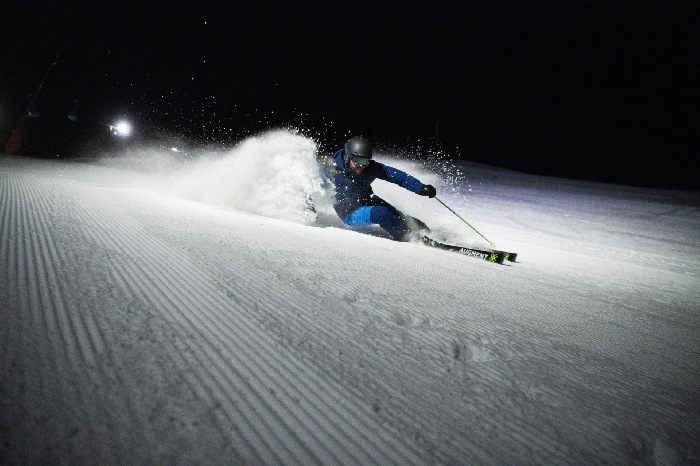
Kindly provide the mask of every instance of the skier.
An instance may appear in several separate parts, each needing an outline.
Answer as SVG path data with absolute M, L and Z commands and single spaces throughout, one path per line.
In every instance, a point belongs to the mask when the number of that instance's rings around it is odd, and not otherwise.
M 334 153 L 332 160 L 334 171 L 329 175 L 336 189 L 334 208 L 341 221 L 351 226 L 365 226 L 378 223 L 395 241 L 409 241 L 415 238 L 420 230 L 430 232 L 426 224 L 419 220 L 404 214 L 388 203 L 374 194 L 370 185 L 377 178 L 396 184 L 414 193 L 432 198 L 436 195 L 436 189 L 431 185 L 423 184 L 417 179 L 397 169 L 372 160 L 372 144 L 363 137 L 355 136 L 348 140 L 342 148 Z

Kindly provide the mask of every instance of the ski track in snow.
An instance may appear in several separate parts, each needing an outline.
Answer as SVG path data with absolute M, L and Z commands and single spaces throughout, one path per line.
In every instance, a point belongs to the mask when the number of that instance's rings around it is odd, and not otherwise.
M 521 263 L 504 267 L 417 245 L 401 244 L 340 229 L 298 225 L 123 187 L 121 170 L 79 164 L 0 157 L 0 443 L 2 463 L 190 463 L 337 464 L 692 463 L 700 461 L 700 280 L 698 270 L 698 204 L 675 207 L 650 197 L 627 215 L 613 199 L 607 207 L 564 196 L 564 211 L 581 207 L 581 217 L 562 222 L 557 206 L 547 206 L 532 177 L 483 168 L 499 189 L 475 193 L 470 211 L 477 223 L 510 239 Z M 489 215 L 494 206 L 504 214 L 498 219 Z M 621 240 L 603 247 L 606 238 Z M 669 243 L 665 253 L 654 248 Z

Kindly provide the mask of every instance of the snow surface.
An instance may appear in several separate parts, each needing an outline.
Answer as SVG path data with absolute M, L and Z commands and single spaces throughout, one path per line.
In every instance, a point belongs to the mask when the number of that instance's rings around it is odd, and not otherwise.
M 331 211 L 332 194 L 317 172 L 315 143 L 299 134 L 279 130 L 243 142 L 228 154 L 173 163 L 176 157 L 139 152 L 120 159 L 68 162 L 0 156 L 0 463 L 238 464 L 700 464 L 700 193 L 649 190 L 532 176 L 467 162 L 445 172 L 387 154 L 377 157 L 437 186 L 440 197 L 499 247 L 519 253 L 519 263 L 502 266 L 417 244 L 391 242 L 373 228 L 360 233 L 344 228 Z M 484 245 L 477 235 L 436 202 L 377 180 L 375 191 L 408 213 L 424 220 L 440 237 L 465 244 Z M 304 209 L 307 196 L 315 200 L 316 214 Z

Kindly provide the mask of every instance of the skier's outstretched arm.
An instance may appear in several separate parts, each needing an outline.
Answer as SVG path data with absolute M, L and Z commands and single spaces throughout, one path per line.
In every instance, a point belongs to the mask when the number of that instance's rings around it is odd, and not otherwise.
M 425 185 L 416 178 L 400 170 L 380 163 L 382 169 L 379 178 L 398 185 L 417 194 L 430 197 L 435 197 L 436 193 L 436 189 L 431 185 Z

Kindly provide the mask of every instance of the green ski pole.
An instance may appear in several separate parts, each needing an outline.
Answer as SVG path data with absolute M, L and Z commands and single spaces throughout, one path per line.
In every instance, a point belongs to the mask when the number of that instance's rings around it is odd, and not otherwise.
M 440 199 L 436 196 L 434 198 L 438 201 L 451 212 L 478 234 L 489 243 L 491 247 L 495 247 L 495 244 L 489 240 L 485 237 L 468 222 L 447 205 Z

